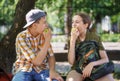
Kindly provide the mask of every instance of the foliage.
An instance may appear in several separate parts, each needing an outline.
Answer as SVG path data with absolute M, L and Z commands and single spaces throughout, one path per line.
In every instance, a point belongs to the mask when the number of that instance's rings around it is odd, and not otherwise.
M 0 3 L 0 25 L 4 25 L 7 24 L 7 25 L 12 23 L 14 15 L 16 5 L 18 1 L 19 0 L 1 0 Z
M 107 42 L 120 42 L 120 34 L 101 34 L 101 37 L 102 41 Z
M 66 10 L 65 6 L 67 2 L 65 1 L 67 0 L 61 0 L 63 1 L 59 0 L 49 0 L 45 1 L 41 0 L 38 0 L 36 3 L 36 7 L 42 9 L 44 9 L 47 13 L 47 17 L 49 22 L 48 22 L 53 29 L 53 33 L 56 34 L 61 34 L 62 33 L 63 35 L 64 31 L 64 17 L 66 13 L 66 11 L 64 10 Z
M 78 12 L 85 12 L 89 13 L 89 14 L 91 17 L 92 18 L 95 20 L 97 21 L 95 22 L 101 22 L 101 18 L 105 16 L 106 15 L 107 15 L 111 16 L 112 22 L 117 22 L 119 14 L 118 13 L 120 12 L 120 8 L 118 7 L 120 7 L 119 3 L 120 3 L 118 0 L 76 0 L 78 1 L 74 0 L 73 0 L 72 4 L 72 8 L 71 8 L 73 12 L 72 13 L 74 14 Z M 64 33 L 65 21 L 65 16 L 67 12 L 66 13 L 67 9 L 66 11 L 67 7 L 67 4 L 69 0 L 49 0 L 51 1 L 47 0 L 45 1 L 41 0 L 38 0 L 36 4 L 36 7 L 41 8 L 47 11 L 48 15 L 48 20 L 54 30 L 58 32 L 54 32 L 54 34 L 58 34 L 59 31 L 61 35 L 62 32 L 62 34 Z
M 73 10 L 74 13 L 81 11 L 89 13 L 92 17 L 98 20 L 99 23 L 100 21 L 100 19 L 106 15 L 112 16 L 117 14 L 120 10 L 119 6 L 120 7 L 119 3 L 120 4 L 119 0 L 82 0 L 76 1 L 74 0 L 73 8 L 74 12 Z
M 112 23 L 117 23 L 115 22 L 120 21 L 120 12 L 115 15 L 111 16 L 111 19 Z
M 105 42 L 120 42 L 120 34 L 101 34 L 100 36 L 102 41 Z M 52 40 L 50 41 L 55 42 L 66 42 L 67 40 L 66 36 L 67 37 L 68 36 L 62 35 L 53 35 Z M 106 40 L 106 38 L 107 38 L 107 39 Z
M 72 8 L 72 11 L 73 15 L 78 12 L 86 12 L 90 15 L 93 20 L 96 20 L 96 22 L 100 22 L 102 17 L 106 16 L 104 15 L 109 15 L 111 17 L 112 23 L 117 22 L 118 20 L 119 15 L 120 17 L 120 7 L 119 9 L 120 5 L 119 6 L 120 2 L 119 0 L 118 0 L 73 0 L 71 10 Z M 63 34 L 65 33 L 64 29 L 65 31 L 65 26 L 66 20 L 67 8 L 70 6 L 67 6 L 67 4 L 69 0 L 37 0 L 36 4 L 35 5 L 36 8 L 39 8 L 45 10 L 48 14 L 47 19 L 48 17 L 48 22 L 50 26 L 53 30 L 53 33 L 56 34 Z M 14 14 L 16 5 L 18 1 L 19 0 L 1 0 L 0 3 L 0 25 L 6 24 L 10 26 L 13 21 Z

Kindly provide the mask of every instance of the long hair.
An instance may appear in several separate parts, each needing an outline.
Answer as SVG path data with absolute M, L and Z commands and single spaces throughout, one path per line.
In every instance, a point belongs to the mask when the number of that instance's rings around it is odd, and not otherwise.
M 87 28 L 88 30 L 91 25 L 91 19 L 89 15 L 85 13 L 78 13 L 75 15 L 79 15 L 82 19 L 83 23 L 86 24 L 87 22 L 88 26 Z

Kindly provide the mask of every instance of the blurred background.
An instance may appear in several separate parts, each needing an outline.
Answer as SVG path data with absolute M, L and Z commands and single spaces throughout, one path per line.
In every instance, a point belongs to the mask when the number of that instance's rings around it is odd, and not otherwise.
M 69 34 L 69 33 L 71 29 L 71 21 L 72 15 L 73 15 L 78 12 L 85 12 L 89 14 L 93 21 L 94 27 L 91 28 L 99 34 L 100 34 L 103 40 L 103 41 L 118 42 L 120 41 L 119 35 L 120 31 L 120 4 L 119 0 L 78 0 L 80 1 L 72 0 L 49 0 L 36 0 L 35 5 L 34 7 L 42 9 L 46 11 L 47 13 L 48 22 L 50 27 L 52 28 L 54 36 L 55 35 L 62 35 Z M 4 38 L 3 37 L 11 27 L 13 23 L 14 15 L 15 17 L 15 12 L 16 4 L 17 4 L 19 0 L 1 0 L 0 3 L 0 39 Z M 58 40 L 54 40 L 52 41 L 56 41 Z M 107 39 L 105 38 L 108 37 Z

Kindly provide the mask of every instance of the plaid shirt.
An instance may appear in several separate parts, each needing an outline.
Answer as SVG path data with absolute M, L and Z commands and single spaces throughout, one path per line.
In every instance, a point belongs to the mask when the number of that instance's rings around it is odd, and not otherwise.
M 28 30 L 26 30 L 24 31 L 19 34 L 18 35 L 16 39 L 16 52 L 17 54 L 16 61 L 13 66 L 14 66 L 13 69 L 13 74 L 14 74 L 21 70 L 22 71 L 28 72 L 32 71 L 32 67 L 33 68 L 37 71 L 35 72 L 39 72 L 44 69 L 48 69 L 47 65 L 48 59 L 49 56 L 53 55 L 53 51 L 51 45 L 49 49 L 48 48 L 48 53 L 41 66 L 36 66 L 31 63 L 32 60 L 37 56 L 37 52 L 40 51 L 40 50 L 44 44 L 45 40 L 43 35 L 41 35 L 37 37 L 36 38 L 31 35 Z

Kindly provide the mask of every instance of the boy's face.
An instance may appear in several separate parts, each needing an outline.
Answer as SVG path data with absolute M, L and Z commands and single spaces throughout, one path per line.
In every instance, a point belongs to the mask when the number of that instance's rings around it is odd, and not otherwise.
M 43 18 L 42 16 L 38 23 L 36 23 L 36 32 L 40 34 L 43 33 L 44 29 L 48 27 L 47 20 L 46 22 L 46 17 L 44 16 Z

